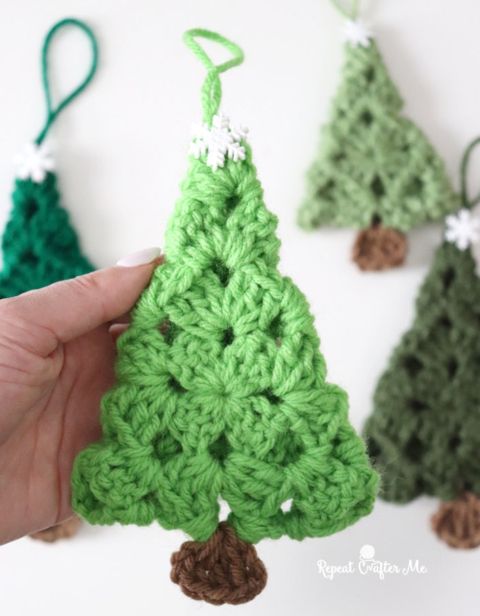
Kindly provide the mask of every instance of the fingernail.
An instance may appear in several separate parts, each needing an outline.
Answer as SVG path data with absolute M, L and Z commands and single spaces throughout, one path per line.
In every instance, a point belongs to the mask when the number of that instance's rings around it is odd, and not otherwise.
M 127 256 L 120 259 L 116 264 L 117 266 L 126 267 L 133 267 L 150 263 L 157 259 L 161 256 L 161 249 L 157 247 L 151 247 L 133 253 Z

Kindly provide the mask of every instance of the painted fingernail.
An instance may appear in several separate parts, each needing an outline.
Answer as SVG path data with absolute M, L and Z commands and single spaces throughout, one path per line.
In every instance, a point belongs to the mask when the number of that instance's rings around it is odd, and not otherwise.
M 116 265 L 123 267 L 133 267 L 150 263 L 157 259 L 161 256 L 161 249 L 157 247 L 151 247 L 133 253 L 117 261 Z

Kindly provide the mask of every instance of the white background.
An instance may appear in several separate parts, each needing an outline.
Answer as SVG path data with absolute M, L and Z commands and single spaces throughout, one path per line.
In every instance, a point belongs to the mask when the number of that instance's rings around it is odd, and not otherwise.
M 342 55 L 339 33 L 343 21 L 326 0 L 72 0 L 3 0 L 0 7 L 0 147 L 1 225 L 7 216 L 12 175 L 11 156 L 40 130 L 45 109 L 39 82 L 39 51 L 43 35 L 55 20 L 69 15 L 85 19 L 96 29 L 101 48 L 100 72 L 86 94 L 65 112 L 51 132 L 64 200 L 81 235 L 85 251 L 98 266 L 109 265 L 128 252 L 162 243 L 166 219 L 171 213 L 186 166 L 186 152 L 191 124 L 200 118 L 199 90 L 205 70 L 180 41 L 184 30 L 191 27 L 213 28 L 239 42 L 245 49 L 247 62 L 224 77 L 224 109 L 236 120 L 249 126 L 255 159 L 268 206 L 280 217 L 279 234 L 282 240 L 281 270 L 292 276 L 311 301 L 332 381 L 343 385 L 350 395 L 352 421 L 359 429 L 371 409 L 371 394 L 390 351 L 412 319 L 414 294 L 426 272 L 441 231 L 438 226 L 412 232 L 410 257 L 405 268 L 382 274 L 360 274 L 349 261 L 353 231 L 321 231 L 308 235 L 295 227 L 295 214 L 303 193 L 305 171 L 316 152 L 319 127 L 338 82 Z M 261 542 L 257 548 L 269 571 L 268 587 L 251 605 L 222 608 L 222 613 L 342 616 L 354 612 L 357 616 L 471 613 L 477 611 L 480 551 L 456 552 L 439 543 L 429 530 L 429 515 L 437 508 L 436 500 L 424 498 L 404 508 L 379 503 L 371 516 L 338 535 L 321 540 Z M 25 538 L 0 549 L 0 610 L 5 616 L 44 615 L 186 615 L 219 613 L 217 608 L 187 600 L 169 580 L 169 555 L 180 545 L 183 535 L 155 528 L 87 528 L 74 540 L 49 546 Z M 419 123 L 444 158 L 455 184 L 460 156 L 467 141 L 480 132 L 478 71 L 480 3 L 476 0 L 365 0 L 363 13 L 372 26 L 389 68 L 405 99 L 405 113 Z M 357 560 L 362 545 L 375 545 L 377 558 L 401 565 L 418 558 L 428 569 L 427 575 L 391 576 L 384 580 L 357 574 L 325 580 L 316 572 L 318 558 L 335 565 Z M 62 91 L 83 73 L 88 47 L 74 31 L 57 42 L 53 65 L 56 83 Z

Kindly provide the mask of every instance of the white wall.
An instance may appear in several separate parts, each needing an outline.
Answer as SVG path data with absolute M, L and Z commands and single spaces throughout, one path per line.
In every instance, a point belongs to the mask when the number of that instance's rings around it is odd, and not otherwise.
M 246 64 L 224 76 L 224 110 L 250 127 L 254 155 L 269 207 L 279 216 L 283 272 L 292 276 L 311 301 L 332 381 L 343 385 L 350 394 L 352 422 L 359 428 L 371 409 L 371 393 L 390 351 L 412 318 L 414 294 L 425 273 L 441 231 L 438 227 L 412 232 L 410 260 L 405 268 L 382 275 L 361 275 L 347 259 L 354 233 L 347 230 L 306 235 L 295 227 L 295 212 L 303 192 L 304 173 L 316 151 L 319 125 L 324 120 L 339 77 L 341 19 L 326 0 L 174 0 L 4 0 L 0 6 L 0 184 L 3 188 L 0 225 L 7 216 L 12 178 L 11 156 L 40 130 L 44 112 L 39 80 L 38 56 L 42 37 L 53 21 L 68 15 L 87 19 L 97 31 L 101 46 L 101 70 L 89 90 L 53 128 L 63 198 L 83 238 L 85 252 L 101 267 L 135 249 L 162 243 L 166 219 L 170 216 L 186 166 L 186 153 L 191 123 L 200 117 L 199 89 L 205 71 L 181 42 L 182 31 L 195 25 L 217 30 L 239 42 L 246 50 Z M 440 544 L 429 531 L 428 520 L 437 505 L 434 500 L 422 499 L 404 508 L 379 503 L 372 515 L 339 535 L 322 540 L 262 542 L 258 549 L 271 574 L 268 587 L 256 601 L 241 608 L 224 608 L 222 613 L 289 615 L 380 615 L 472 613 L 476 608 L 480 552 L 454 552 Z M 77 539 L 48 547 L 25 538 L 0 549 L 0 610 L 4 616 L 109 614 L 126 615 L 220 613 L 212 607 L 186 599 L 168 579 L 169 555 L 184 540 L 180 533 L 146 528 L 87 528 Z M 480 132 L 478 63 L 480 4 L 475 0 L 372 0 L 363 4 L 392 74 L 404 96 L 408 115 L 421 125 L 445 159 L 455 183 L 460 155 L 467 141 Z M 375 545 L 378 559 L 401 565 L 417 557 L 428 569 L 427 575 L 390 576 L 384 581 L 358 574 L 326 580 L 317 573 L 317 559 L 339 564 L 357 560 L 362 545 Z M 57 44 L 66 51 L 62 60 L 55 58 L 55 72 L 65 74 L 64 87 L 83 71 L 87 47 L 74 33 Z

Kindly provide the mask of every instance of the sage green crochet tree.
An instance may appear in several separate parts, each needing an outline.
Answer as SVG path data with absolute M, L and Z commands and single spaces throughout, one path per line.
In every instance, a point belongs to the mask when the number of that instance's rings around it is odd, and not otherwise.
M 480 240 L 480 219 L 471 214 L 470 207 L 479 200 L 469 201 L 463 179 L 462 202 L 464 208 L 457 216 L 447 217 L 446 241 L 438 249 L 432 268 L 421 289 L 417 301 L 417 314 L 412 327 L 403 337 L 377 387 L 374 398 L 374 410 L 366 425 L 369 450 L 382 477 L 382 499 L 404 504 L 423 493 L 448 501 L 433 519 L 434 530 L 453 547 L 475 547 L 480 545 L 480 389 L 480 278 L 470 248 L 472 242 Z M 476 140 L 468 148 L 462 165 L 465 169 L 470 151 L 480 140 Z
M 363 230 L 358 236 L 353 253 L 354 259 L 363 270 L 378 270 L 399 265 L 403 262 L 406 252 L 405 232 L 420 224 L 443 217 L 453 207 L 452 189 L 443 163 L 423 133 L 409 120 L 401 115 L 403 101 L 390 77 L 371 33 L 357 18 L 357 10 L 347 14 L 345 56 L 341 83 L 332 104 L 328 123 L 323 127 L 319 153 L 307 175 L 307 192 L 299 212 L 299 223 L 305 230 L 323 226 L 351 227 Z
M 307 301 L 291 280 L 278 273 L 279 241 L 275 234 L 277 219 L 266 209 L 244 130 L 218 114 L 221 92 L 220 73 L 243 62 L 243 52 L 218 34 L 202 30 L 187 31 L 184 40 L 209 70 L 202 92 L 205 124 L 195 133 L 189 170 L 166 235 L 166 263 L 158 268 L 133 312 L 131 325 L 118 341 L 117 383 L 102 400 L 103 439 L 80 453 L 75 462 L 72 481 L 74 509 L 91 523 L 147 525 L 157 520 L 166 529 L 180 528 L 192 537 L 172 558 L 172 578 L 189 596 L 217 604 L 246 602 L 260 592 L 266 581 L 266 572 L 252 545 L 264 538 L 323 536 L 339 531 L 372 510 L 378 478 L 369 465 L 364 445 L 348 422 L 346 393 L 325 381 L 326 370 Z M 196 41 L 198 37 L 221 43 L 234 55 L 231 60 L 216 67 Z M 219 521 L 219 499 L 225 500 L 231 510 L 227 521 Z
M 94 267 L 82 253 L 77 235 L 70 223 L 68 214 L 61 206 L 53 160 L 43 140 L 60 112 L 76 98 L 88 86 L 96 71 L 98 50 L 94 34 L 85 23 L 68 17 L 54 24 L 45 37 L 41 55 L 42 79 L 46 99 L 47 115 L 44 127 L 34 142 L 27 145 L 22 153 L 17 158 L 17 177 L 12 195 L 13 205 L 2 236 L 2 269 L 0 273 L 0 299 L 15 296 L 27 291 L 40 288 L 61 280 L 67 279 L 92 271 Z M 92 64 L 84 81 L 54 108 L 50 90 L 48 68 L 48 51 L 54 35 L 65 27 L 76 27 L 87 35 L 92 47 Z M 80 524 L 79 518 L 74 517 L 64 522 L 32 534 L 32 538 L 51 542 L 74 535 Z

